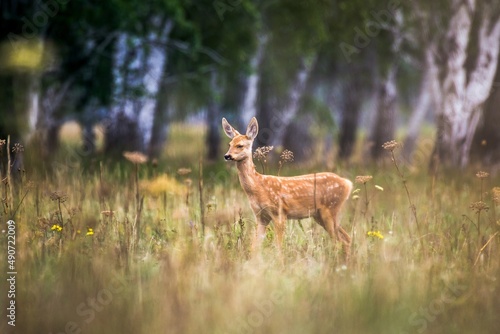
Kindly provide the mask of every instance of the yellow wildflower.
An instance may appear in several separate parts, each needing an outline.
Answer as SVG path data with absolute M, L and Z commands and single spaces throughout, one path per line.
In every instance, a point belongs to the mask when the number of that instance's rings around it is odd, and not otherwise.
M 51 230 L 54 231 L 61 232 L 63 228 L 61 228 L 63 227 L 57 224 L 53 224 L 55 225 L 52 225 Z
M 87 228 L 87 231 L 86 236 L 90 236 L 94 235 L 94 230 L 91 228 Z
M 383 239 L 384 237 L 381 233 L 380 231 L 368 231 L 367 234 L 369 237 L 380 238 L 378 239 Z

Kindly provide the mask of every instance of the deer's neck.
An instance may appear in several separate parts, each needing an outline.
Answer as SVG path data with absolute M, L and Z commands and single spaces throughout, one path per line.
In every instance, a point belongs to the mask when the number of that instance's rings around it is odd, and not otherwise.
M 256 170 L 252 159 L 250 158 L 245 159 L 245 160 L 237 162 L 238 174 L 241 186 L 247 194 L 251 194 L 258 190 L 261 176 Z

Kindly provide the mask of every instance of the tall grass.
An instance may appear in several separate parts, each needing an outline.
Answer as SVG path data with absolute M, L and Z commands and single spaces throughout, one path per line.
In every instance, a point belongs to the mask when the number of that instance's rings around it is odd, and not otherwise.
M 199 141 L 199 131 L 174 131 L 165 161 L 160 161 L 156 173 L 168 172 L 165 191 L 154 193 L 139 189 L 144 196 L 139 237 L 135 245 L 134 225 L 136 197 L 135 174 L 141 180 L 155 182 L 155 175 L 145 166 L 137 173 L 132 164 L 124 162 L 120 168 L 103 166 L 101 171 L 83 173 L 78 166 L 56 171 L 51 178 L 37 176 L 14 219 L 17 223 L 18 310 L 15 332 L 22 333 L 332 333 L 496 333 L 498 329 L 500 262 L 499 258 L 500 222 L 495 209 L 498 205 L 489 192 L 500 180 L 492 175 L 478 181 L 473 170 L 457 174 L 440 171 L 434 183 L 423 171 L 406 175 L 406 184 L 411 190 L 411 204 L 418 208 L 420 229 L 416 229 L 414 216 L 398 175 L 391 166 L 339 168 L 338 173 L 353 180 L 356 175 L 373 175 L 373 181 L 363 184 L 362 194 L 371 198 L 350 199 L 344 210 L 342 224 L 355 235 L 350 266 L 343 265 L 340 245 L 333 244 L 324 230 L 309 219 L 287 224 L 282 259 L 275 248 L 271 227 L 263 251 L 257 256 L 250 256 L 250 243 L 254 230 L 254 218 L 231 165 L 204 165 L 203 174 L 199 173 L 199 154 L 182 154 L 180 161 L 172 161 L 188 140 Z M 490 208 L 479 215 L 470 207 L 479 197 Z M 191 168 L 192 185 L 185 184 L 185 177 L 174 173 L 180 167 Z M 15 186 L 16 202 L 25 192 L 26 182 Z M 292 164 L 287 166 L 287 173 L 310 172 Z M 12 331 L 2 313 L 1 332 Z M 384 237 L 374 238 L 366 233 L 375 229 Z M 2 251 L 7 247 L 3 236 L 0 243 Z M 204 175 L 203 186 L 196 180 L 199 175 Z M 27 166 L 27 179 L 35 166 Z M 376 185 L 383 186 L 383 191 L 372 189 Z M 51 229 L 57 223 L 63 230 Z M 202 220 L 206 230 L 202 235 Z

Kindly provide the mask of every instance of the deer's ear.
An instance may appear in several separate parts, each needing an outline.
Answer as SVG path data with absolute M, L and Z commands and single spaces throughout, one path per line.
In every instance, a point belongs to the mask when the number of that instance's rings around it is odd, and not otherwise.
M 246 136 L 250 138 L 252 141 L 257 136 L 258 132 L 258 123 L 256 118 L 254 117 L 253 117 L 247 127 L 246 134 Z
M 225 118 L 222 119 L 222 124 L 225 134 L 231 139 L 238 135 L 240 135 L 240 133 L 236 130 L 229 124 Z

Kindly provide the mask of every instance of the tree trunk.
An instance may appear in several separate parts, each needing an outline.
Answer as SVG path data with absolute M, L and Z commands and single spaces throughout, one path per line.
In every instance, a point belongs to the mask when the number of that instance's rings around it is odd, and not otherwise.
M 313 68 L 313 65 L 307 65 L 303 63 L 297 73 L 295 81 L 290 88 L 289 95 L 284 107 L 281 111 L 281 126 L 276 127 L 274 137 L 273 144 L 281 147 L 287 128 L 296 116 L 299 110 L 309 77 Z
M 378 104 L 374 118 L 373 125 L 370 137 L 370 155 L 373 160 L 378 160 L 383 157 L 384 152 L 382 145 L 386 142 L 394 139 L 396 119 L 397 97 L 396 82 L 397 64 L 393 64 L 389 69 L 385 79 L 381 83 L 378 89 Z
M 221 92 L 218 80 L 218 75 L 216 71 L 212 71 L 211 76 L 211 85 L 213 93 L 207 108 L 206 121 L 208 126 L 206 139 L 208 151 L 207 154 L 207 158 L 212 161 L 216 160 L 220 158 L 220 144 L 221 140 L 220 135 L 220 105 L 219 101 L 221 100 L 220 97 Z
M 500 133 L 499 129 L 500 119 L 500 113 L 499 109 L 500 103 L 500 66 L 497 66 L 497 71 L 494 86 L 485 104 L 483 114 L 483 118 L 476 131 L 472 145 L 471 152 L 471 160 L 479 162 L 485 166 L 491 167 L 500 168 Z
M 252 117 L 256 116 L 257 112 L 256 111 L 257 94 L 259 85 L 260 76 L 258 71 L 261 63 L 264 50 L 267 40 L 266 36 L 260 36 L 258 42 L 258 46 L 256 52 L 252 58 L 250 64 L 251 68 L 253 72 L 248 76 L 246 88 L 246 92 L 243 104 L 241 115 L 241 122 L 246 126 L 249 122 Z
M 169 123 L 169 85 L 166 79 L 168 75 L 168 71 L 167 66 L 164 66 L 163 72 L 159 89 L 156 95 L 156 103 L 154 108 L 151 135 L 148 147 L 148 156 L 150 159 L 159 158 L 163 150 L 168 135 Z
M 338 158 L 341 160 L 347 161 L 352 154 L 354 148 L 359 118 L 362 102 L 359 92 L 361 87 L 359 80 L 355 76 L 350 76 L 343 90 L 342 113 L 342 117 L 338 139 L 339 150 L 338 153 Z
M 273 95 L 273 77 L 270 69 L 267 68 L 266 64 L 267 60 L 264 60 L 259 67 L 259 74 L 257 97 L 256 117 L 257 117 L 259 124 L 259 133 L 255 140 L 255 146 L 258 147 L 272 145 L 273 137 L 274 133 L 273 132 L 274 125 L 279 119 L 275 114 L 279 107 L 278 104 L 278 100 L 275 93 Z
M 140 112 L 143 106 L 143 102 L 134 95 L 134 91 L 139 90 L 142 86 L 142 81 L 137 68 L 133 68 L 132 65 L 143 67 L 142 48 L 139 38 L 130 36 L 122 32 L 118 37 L 115 48 L 113 67 L 114 88 L 113 95 L 113 104 L 110 110 L 110 114 L 109 122 L 105 130 L 105 139 L 104 152 L 107 157 L 119 158 L 124 151 L 139 151 L 143 149 L 143 142 L 140 133 L 138 118 Z
M 108 158 L 120 158 L 124 151 L 140 151 L 143 149 L 142 142 L 142 136 L 140 133 L 139 126 L 136 118 L 132 118 L 124 112 L 118 112 L 107 125 L 105 133 L 105 143 L 104 150 Z
M 24 140 L 29 131 L 30 88 L 32 76 L 27 74 L 17 73 L 0 75 L 0 116 L 2 120 L 0 127 L 0 139 L 5 139 L 9 134 L 13 142 L 19 142 Z
M 59 139 L 58 135 L 62 122 L 58 115 L 63 107 L 67 94 L 74 82 L 74 78 L 69 78 L 60 84 L 54 84 L 40 91 L 39 109 L 37 115 L 35 135 L 34 136 L 34 141 L 39 147 L 38 151 L 44 161 L 50 158 L 54 152 L 58 150 L 59 144 Z
M 419 90 L 419 94 L 414 108 L 409 121 L 408 131 L 403 146 L 403 157 L 406 161 L 411 162 L 413 153 L 415 149 L 417 140 L 419 136 L 421 127 L 424 120 L 430 109 L 436 102 L 437 80 L 438 70 L 433 59 L 433 49 L 430 45 L 425 52 L 424 71 Z
M 81 152 L 77 152 L 82 161 L 82 168 L 89 170 L 94 170 L 95 167 L 97 167 L 95 163 L 96 161 L 93 157 L 96 152 L 96 136 L 94 130 L 94 123 L 88 120 L 84 120 L 82 124 L 83 129 L 82 130 L 83 143 Z
M 106 130 L 106 144 L 105 149 L 106 153 L 117 156 L 125 150 L 134 150 L 143 151 L 146 142 L 148 142 L 147 151 L 150 156 L 159 154 L 163 143 L 161 139 L 164 132 L 161 122 L 166 103 L 163 89 L 165 85 L 166 69 L 166 53 L 165 46 L 173 26 L 172 20 L 155 17 L 152 23 L 156 25 L 157 30 L 146 37 L 131 36 L 121 33 L 116 44 L 116 51 L 114 57 L 114 64 L 113 75 L 115 79 L 114 102 L 111 112 L 114 116 L 114 123 Z M 143 128 L 139 118 L 151 120 L 151 126 Z M 138 97 L 136 92 L 143 90 L 147 93 Z
M 397 75 L 399 68 L 399 56 L 403 39 L 403 17 L 398 8 L 398 12 L 394 17 L 395 19 L 394 26 L 390 28 L 392 40 L 391 47 L 392 63 L 390 63 L 384 78 L 378 89 L 378 101 L 370 137 L 370 145 L 369 150 L 371 159 L 376 161 L 381 159 L 385 153 L 382 146 L 385 142 L 395 139 L 395 130 L 397 110 L 397 99 L 398 95 L 397 88 Z
M 282 146 L 286 129 L 295 117 L 300 107 L 302 98 L 305 91 L 308 79 L 314 65 L 306 64 L 302 58 L 300 67 L 297 71 L 293 82 L 288 88 L 288 93 L 281 97 L 277 97 L 272 88 L 272 73 L 262 73 L 259 86 L 259 103 L 257 113 L 261 130 L 257 139 L 258 146 L 269 145 L 278 146 Z
M 445 72 L 440 83 L 442 100 L 438 116 L 438 136 L 436 137 L 435 152 L 443 164 L 451 167 L 456 166 L 465 167 L 469 162 L 470 151 L 473 137 L 481 116 L 482 105 L 487 98 L 492 85 L 497 66 L 500 43 L 500 20 L 491 23 L 491 13 L 494 11 L 485 4 L 481 8 L 483 13 L 478 13 L 476 1 L 470 1 L 469 6 L 463 3 L 459 6 L 451 19 L 447 32 L 444 48 L 446 62 Z M 473 67 L 467 64 L 470 41 L 477 39 L 477 51 L 476 62 Z M 478 29 L 472 29 L 473 15 L 482 14 Z M 477 31 L 478 36 L 470 36 Z
M 166 142 L 168 135 L 169 126 L 168 93 L 166 90 L 161 89 L 161 92 L 158 94 L 153 116 L 153 120 L 150 139 L 148 147 L 148 157 L 151 159 L 158 158 L 160 157 Z
M 286 130 L 283 140 L 283 148 L 292 151 L 294 155 L 294 161 L 305 161 L 311 157 L 313 152 L 313 145 L 314 143 L 309 130 L 312 121 L 311 117 L 304 116 L 298 119 L 294 119 L 289 125 Z

